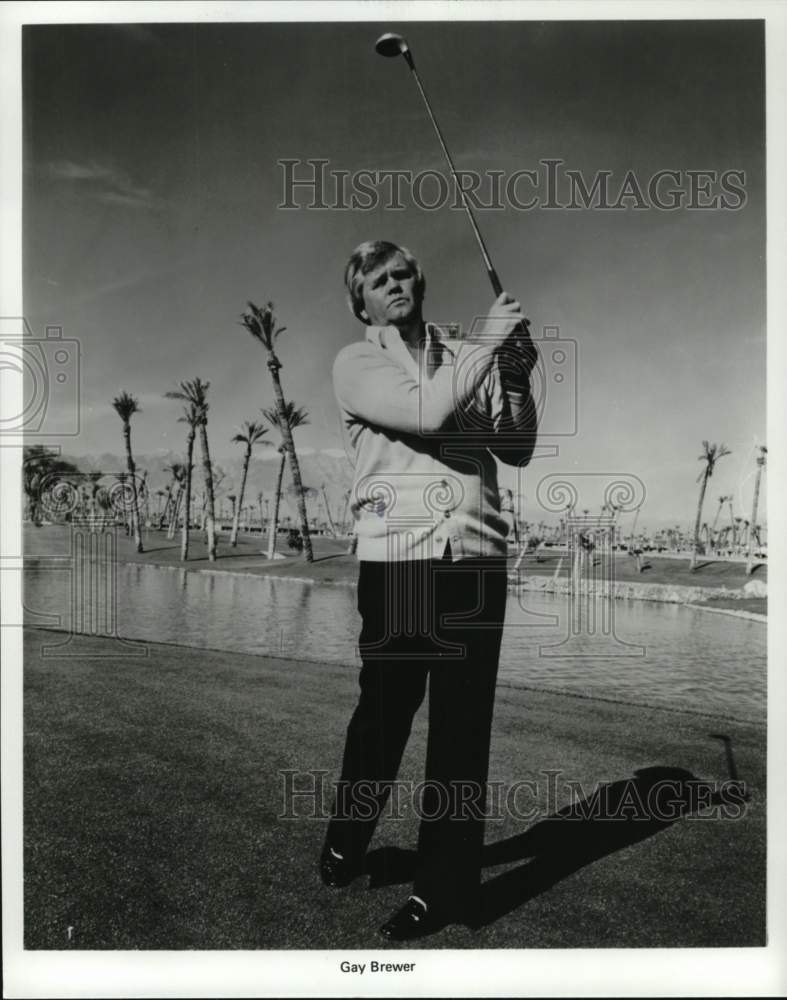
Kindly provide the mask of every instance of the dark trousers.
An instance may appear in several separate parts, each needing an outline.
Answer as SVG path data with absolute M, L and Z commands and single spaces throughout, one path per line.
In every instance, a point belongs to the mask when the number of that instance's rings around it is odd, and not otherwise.
M 326 842 L 345 855 L 359 859 L 365 853 L 395 780 L 415 713 L 429 685 L 429 725 L 418 844 L 418 862 L 413 892 L 433 905 L 472 905 L 479 885 L 492 714 L 506 597 L 506 570 L 503 558 L 480 558 L 455 561 L 444 559 L 388 563 L 360 562 L 358 606 L 363 622 L 359 645 L 362 660 L 359 700 L 348 727 L 343 766 Z M 409 794 L 400 801 L 411 802 Z

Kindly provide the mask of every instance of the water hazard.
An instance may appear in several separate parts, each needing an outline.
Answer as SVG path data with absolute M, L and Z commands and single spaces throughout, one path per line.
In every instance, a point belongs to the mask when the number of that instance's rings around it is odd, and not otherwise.
M 763 624 L 674 605 L 637 601 L 591 602 L 572 636 L 567 598 L 538 593 L 510 594 L 500 667 L 500 682 L 633 703 L 699 711 L 743 720 L 764 721 L 766 692 L 766 629 Z M 75 588 L 70 570 L 30 566 L 25 569 L 25 621 L 30 624 L 92 632 L 111 632 L 129 638 L 359 666 L 356 645 L 360 624 L 354 588 L 221 573 L 198 573 L 134 564 L 118 565 L 116 586 L 93 580 L 93 597 L 86 596 L 84 578 Z

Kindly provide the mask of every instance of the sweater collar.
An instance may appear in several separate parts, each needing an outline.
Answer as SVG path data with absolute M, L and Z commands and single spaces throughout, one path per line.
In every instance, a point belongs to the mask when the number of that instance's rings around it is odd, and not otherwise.
M 365 335 L 367 341 L 385 349 L 397 348 L 404 343 L 398 330 L 395 326 L 377 326 L 371 325 L 366 327 Z M 445 335 L 445 331 L 430 321 L 425 324 L 428 346 L 432 346 L 434 342 L 441 341 Z

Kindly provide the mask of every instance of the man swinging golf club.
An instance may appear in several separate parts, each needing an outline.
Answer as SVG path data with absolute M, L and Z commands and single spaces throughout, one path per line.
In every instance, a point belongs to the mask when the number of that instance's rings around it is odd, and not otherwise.
M 359 556 L 358 607 L 362 618 L 360 696 L 348 727 L 340 782 L 319 865 L 325 885 L 343 887 L 363 872 L 365 854 L 396 777 L 415 713 L 429 685 L 429 730 L 421 801 L 417 859 L 412 896 L 379 930 L 387 939 L 406 940 L 430 933 L 451 922 L 473 923 L 477 918 L 491 724 L 506 597 L 507 521 L 501 516 L 495 457 L 514 466 L 528 463 L 535 445 L 536 419 L 528 379 L 536 356 L 519 303 L 504 292 L 497 297 L 478 335 L 455 340 L 422 318 L 425 281 L 419 262 L 404 248 L 384 241 L 363 242 L 349 258 L 344 277 L 352 313 L 366 325 L 365 339 L 342 348 L 333 367 L 334 386 L 354 468 L 352 495 Z

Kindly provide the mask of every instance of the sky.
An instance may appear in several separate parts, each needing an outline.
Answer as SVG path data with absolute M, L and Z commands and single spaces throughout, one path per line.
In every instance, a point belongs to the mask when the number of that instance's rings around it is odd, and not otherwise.
M 311 423 L 296 433 L 298 447 L 338 456 L 344 449 L 331 382 L 332 360 L 341 347 L 364 334 L 345 304 L 341 273 L 350 251 L 364 239 L 383 238 L 407 245 L 421 260 L 427 279 L 426 318 L 468 326 L 494 298 L 465 215 L 447 206 L 428 211 L 405 192 L 402 206 L 309 210 L 303 189 L 291 196 L 299 207 L 284 210 L 284 160 L 298 160 L 297 177 L 309 175 L 308 158 L 327 159 L 327 171 L 447 170 L 405 61 L 378 57 L 373 42 L 386 29 L 405 34 L 458 168 L 510 177 L 515 171 L 538 170 L 538 191 L 524 179 L 518 197 L 540 196 L 536 208 L 479 209 L 478 220 L 505 288 L 520 299 L 537 338 L 553 327 L 567 346 L 562 393 L 555 388 L 551 346 L 541 353 L 548 367 L 543 452 L 523 474 L 501 468 L 501 480 L 527 497 L 526 517 L 536 519 L 536 486 L 543 476 L 582 474 L 588 484 L 627 474 L 640 478 L 647 492 L 640 523 L 656 526 L 694 521 L 702 441 L 724 442 L 733 453 L 720 461 L 710 485 L 706 513 L 710 520 L 718 494 L 733 494 L 736 513 L 750 516 L 755 445 L 765 443 L 765 241 L 763 32 L 761 22 L 638 22 L 630 21 L 32 26 L 23 31 L 25 315 L 37 335 L 53 324 L 82 345 L 80 435 L 63 446 L 72 455 L 121 451 L 121 427 L 110 400 L 124 388 L 139 398 L 143 411 L 133 421 L 134 448 L 144 455 L 184 447 L 178 405 L 162 397 L 181 380 L 198 376 L 211 382 L 210 436 L 215 455 L 232 454 L 236 427 L 274 402 L 263 350 L 237 322 L 247 300 L 272 301 L 285 332 L 278 341 L 285 395 L 309 410 Z M 675 187 L 689 193 L 689 171 L 742 172 L 726 207 L 660 210 L 647 195 L 648 180 L 661 169 L 680 172 Z M 588 187 L 597 171 L 608 171 L 612 203 L 630 170 L 646 197 L 623 200 L 621 210 L 544 208 L 546 160 L 559 160 L 557 202 L 569 202 L 565 170 L 581 171 Z M 424 182 L 423 199 L 434 199 L 437 185 Z M 567 402 L 576 398 L 576 426 Z M 760 520 L 768 514 L 763 490 Z

